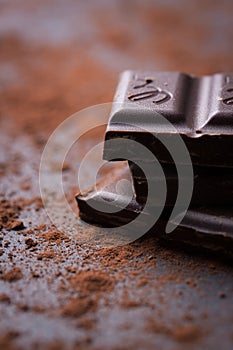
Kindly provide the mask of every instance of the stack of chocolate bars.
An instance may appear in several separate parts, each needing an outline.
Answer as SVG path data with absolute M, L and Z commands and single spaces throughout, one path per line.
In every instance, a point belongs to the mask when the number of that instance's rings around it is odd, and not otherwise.
M 179 191 L 183 191 L 185 204 L 181 202 L 181 207 L 187 205 L 188 210 L 176 229 L 169 234 L 161 232 L 161 236 L 168 240 L 186 245 L 205 248 L 218 252 L 233 256 L 233 74 L 216 74 L 211 76 L 195 77 L 185 74 L 173 72 L 139 72 L 127 71 L 122 74 L 115 98 L 113 107 L 105 137 L 104 159 L 111 161 L 118 160 L 127 160 L 132 177 L 135 197 L 127 208 L 113 215 L 109 215 L 90 209 L 88 201 L 98 201 L 99 197 L 110 193 L 114 200 L 114 193 L 106 187 L 102 192 L 91 193 L 76 196 L 80 210 L 80 217 L 86 221 L 108 226 L 110 220 L 116 226 L 133 219 L 149 200 L 150 215 L 153 215 L 153 207 L 164 206 L 160 220 L 166 221 L 175 205 Z M 163 186 L 164 178 L 152 165 L 158 161 L 165 175 L 167 190 L 165 201 L 159 190 Z M 142 151 L 133 145 L 143 145 Z M 151 196 L 151 188 L 155 189 Z M 134 141 L 128 143 L 124 140 Z

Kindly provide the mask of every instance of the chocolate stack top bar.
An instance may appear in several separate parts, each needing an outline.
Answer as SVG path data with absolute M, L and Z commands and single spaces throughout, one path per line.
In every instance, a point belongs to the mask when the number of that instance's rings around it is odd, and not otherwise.
M 127 71 L 122 74 L 117 90 L 111 115 L 106 133 L 106 140 L 118 138 L 127 138 L 135 140 L 143 144 L 154 153 L 159 161 L 167 163 L 171 162 L 170 156 L 155 134 L 163 134 L 171 138 L 176 134 L 180 134 L 188 149 L 193 164 L 199 165 L 225 167 L 233 167 L 233 74 L 215 74 L 211 76 L 196 77 L 185 74 L 173 72 L 141 72 Z M 104 152 L 104 158 L 111 161 L 117 152 L 111 147 L 111 142 L 106 142 Z M 172 124 L 172 128 L 166 123 L 161 122 L 158 113 Z

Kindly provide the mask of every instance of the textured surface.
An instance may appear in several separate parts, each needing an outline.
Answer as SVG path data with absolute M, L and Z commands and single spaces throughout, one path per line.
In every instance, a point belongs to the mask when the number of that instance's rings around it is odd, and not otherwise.
M 38 171 L 41 153 L 49 135 L 59 123 L 72 113 L 92 104 L 111 101 L 113 96 L 120 72 L 126 69 L 172 70 L 189 72 L 193 74 L 210 74 L 223 71 L 233 72 L 232 49 L 232 5 L 226 1 L 212 5 L 211 1 L 198 2 L 146 1 L 101 1 L 95 2 L 59 1 L 19 1 L 0 1 L 0 87 L 1 101 L 0 108 L 1 178 L 0 182 L 1 204 L 0 265 L 0 349 L 147 349 L 164 348 L 169 349 L 232 348 L 233 338 L 233 277 L 232 266 L 209 257 L 189 254 L 159 246 L 154 236 L 147 236 L 132 244 L 118 248 L 100 248 L 79 243 L 71 234 L 68 228 L 62 233 L 57 231 L 46 216 L 39 196 Z M 98 134 L 84 140 L 80 147 L 68 156 L 64 168 L 64 186 L 70 203 L 76 208 L 74 197 L 77 190 L 75 178 L 79 159 L 99 138 Z M 88 235 L 91 229 L 80 223 L 80 233 Z

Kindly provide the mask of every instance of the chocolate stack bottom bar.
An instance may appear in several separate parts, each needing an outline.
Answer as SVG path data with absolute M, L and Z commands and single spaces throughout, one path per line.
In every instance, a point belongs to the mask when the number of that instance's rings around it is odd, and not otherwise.
M 221 206 L 221 205 L 233 207 L 233 169 L 229 168 L 223 168 L 203 167 L 195 166 L 193 169 L 193 191 L 191 201 L 191 205 L 204 205 Z M 180 178 L 179 180 L 177 176 L 176 168 L 173 164 L 161 163 L 165 177 L 156 176 L 156 173 L 148 179 L 146 177 L 142 169 L 144 169 L 150 168 L 150 164 L 141 162 L 142 168 L 141 168 L 134 163 L 129 161 L 129 165 L 133 179 L 133 183 L 137 201 L 142 204 L 146 202 L 148 193 L 148 184 L 147 180 L 149 180 L 154 188 L 155 197 L 150 197 L 150 205 L 155 206 L 163 205 L 163 202 L 159 195 L 160 192 L 156 193 L 156 188 L 160 188 L 164 181 L 166 181 L 167 191 L 167 196 L 165 205 L 170 206 L 174 206 L 177 196 Z M 183 186 L 189 186 L 189 179 L 185 177 L 185 166 L 183 166 Z
M 170 212 L 167 208 L 164 209 L 159 219 L 150 230 L 158 237 L 166 241 L 172 242 L 175 246 L 188 247 L 196 250 L 213 252 L 229 258 L 233 259 L 233 206 L 221 207 L 207 205 L 205 206 L 196 206 L 188 210 L 182 221 L 175 230 L 168 234 L 165 231 Z M 153 216 L 153 211 L 145 211 L 142 204 L 138 203 L 134 196 L 129 202 L 128 194 L 122 195 L 118 201 L 116 201 L 117 194 L 115 190 L 117 182 L 121 179 L 130 179 L 129 170 L 126 166 L 117 177 L 113 178 L 112 183 L 99 187 L 98 191 L 90 190 L 83 194 L 78 194 L 76 198 L 79 208 L 80 214 L 80 218 L 86 222 L 102 227 L 122 227 L 124 230 L 124 225 L 134 220 L 141 214 L 141 218 L 138 224 L 142 230 L 149 216 Z M 101 207 L 103 210 L 98 210 L 92 205 L 97 203 L 97 207 Z M 123 210 L 122 207 L 124 203 L 129 203 Z M 104 209 L 117 209 L 114 213 L 110 210 L 104 210 Z M 104 198 L 105 202 L 105 208 L 101 204 Z M 176 219 L 172 221 L 175 223 Z

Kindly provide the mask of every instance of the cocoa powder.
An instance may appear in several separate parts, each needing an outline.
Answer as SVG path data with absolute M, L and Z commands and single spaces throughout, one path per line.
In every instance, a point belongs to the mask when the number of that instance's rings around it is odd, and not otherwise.
M 20 268 L 18 267 L 16 267 L 6 272 L 1 275 L 0 274 L 0 279 L 1 279 L 8 282 L 15 282 L 23 278 L 23 275 Z

